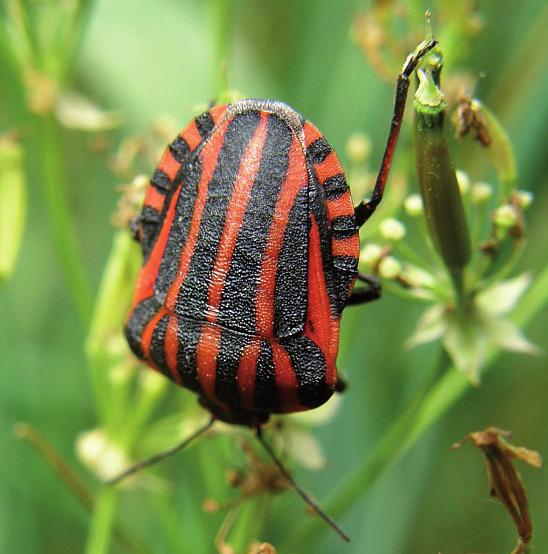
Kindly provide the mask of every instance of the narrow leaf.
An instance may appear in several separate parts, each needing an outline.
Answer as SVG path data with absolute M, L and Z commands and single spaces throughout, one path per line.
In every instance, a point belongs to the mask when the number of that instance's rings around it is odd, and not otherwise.
M 25 179 L 22 165 L 23 159 L 23 150 L 13 137 L 0 137 L 0 282 L 10 277 L 14 269 L 20 248 L 24 228 L 27 200 Z

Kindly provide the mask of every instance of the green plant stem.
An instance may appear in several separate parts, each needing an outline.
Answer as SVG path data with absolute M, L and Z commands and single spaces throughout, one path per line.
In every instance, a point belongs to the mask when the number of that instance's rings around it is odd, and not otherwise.
M 31 445 L 39 455 L 61 480 L 66 486 L 83 508 L 89 513 L 93 512 L 95 501 L 93 495 L 84 482 L 79 476 L 60 455 L 49 441 L 37 430 L 31 426 L 23 422 L 19 422 L 14 426 L 14 431 L 17 436 Z M 125 551 L 139 553 L 144 552 L 143 548 L 132 540 L 125 530 L 116 526 L 113 530 L 115 539 L 125 548 Z
M 54 243 L 73 302 L 83 324 L 88 324 L 91 315 L 93 302 L 92 290 L 81 255 L 77 240 L 76 226 L 71 215 L 63 173 L 63 147 L 59 127 L 52 114 L 41 117 L 37 122 L 43 174 L 40 178 L 53 236 Z
M 411 404 L 379 441 L 370 456 L 363 461 L 336 489 L 332 496 L 322 505 L 327 512 L 334 517 L 338 517 L 345 512 L 414 445 L 420 436 L 443 416 L 472 386 L 466 375 L 451 366 L 421 400 L 417 408 L 412 408 L 416 401 Z M 519 327 L 525 326 L 548 302 L 548 267 L 547 265 L 528 291 L 515 311 L 512 318 Z M 301 526 L 289 539 L 286 547 L 281 551 L 301 551 L 305 545 L 308 550 L 328 530 L 319 518 L 313 518 Z M 485 371 L 490 370 L 502 351 L 492 349 L 486 358 Z
M 114 523 L 119 495 L 117 488 L 104 486 L 99 492 L 97 496 L 86 547 L 85 554 L 106 554 L 108 553 L 114 527 Z
M 92 493 L 88 489 L 85 484 L 80 478 L 65 461 L 48 440 L 37 430 L 31 426 L 22 422 L 18 422 L 14 428 L 14 432 L 18 437 L 27 442 L 35 449 L 38 454 L 62 481 L 87 512 L 91 511 L 94 502 Z

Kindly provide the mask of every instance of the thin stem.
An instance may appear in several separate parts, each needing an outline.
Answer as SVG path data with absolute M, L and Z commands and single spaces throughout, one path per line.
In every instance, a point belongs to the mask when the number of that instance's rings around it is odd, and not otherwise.
M 469 299 L 465 285 L 464 268 L 450 268 L 449 272 L 455 293 L 455 297 L 458 305 L 462 310 L 467 311 L 469 306 Z
M 92 290 L 81 255 L 77 240 L 76 226 L 71 214 L 64 177 L 63 166 L 63 146 L 61 141 L 60 130 L 53 116 L 47 115 L 38 120 L 38 134 L 40 145 L 43 174 L 41 181 L 45 202 L 52 230 L 54 242 L 69 289 L 74 304 L 83 324 L 88 324 L 92 311 Z
M 431 389 L 421 398 L 416 409 L 412 406 L 418 402 L 416 398 L 412 403 L 378 442 L 371 455 L 350 474 L 336 489 L 334 493 L 325 504 L 325 509 L 337 517 L 345 512 L 389 469 L 414 445 L 420 436 L 443 416 L 472 386 L 464 373 L 450 367 Z M 524 327 L 548 302 L 548 265 L 527 292 L 514 314 L 513 320 L 520 327 Z M 303 524 L 288 540 L 287 547 L 282 551 L 301 551 L 304 544 L 308 549 L 319 540 L 325 531 L 320 522 L 312 519 Z M 493 349 L 487 355 L 484 371 L 489 371 L 502 351 Z
M 95 500 L 93 495 L 84 482 L 79 476 L 68 464 L 61 456 L 50 442 L 36 429 L 26 423 L 20 422 L 15 425 L 14 429 L 15 435 L 29 443 L 39 455 L 63 482 L 76 499 L 87 512 L 90 513 L 94 510 Z M 133 541 L 123 528 L 117 526 L 113 529 L 115 538 L 128 552 L 143 553 L 144 549 Z
M 15 425 L 14 430 L 15 435 L 29 443 L 36 451 L 39 455 L 63 482 L 82 506 L 88 511 L 92 510 L 94 501 L 92 493 L 88 489 L 85 484 L 41 433 L 26 423 L 20 422 Z
M 118 490 L 110 487 L 103 487 L 97 496 L 86 547 L 85 554 L 106 554 L 108 553 L 114 527 L 114 523 L 119 496 Z
M 398 240 L 393 243 L 394 250 L 398 252 L 402 256 L 406 258 L 409 262 L 422 268 L 427 268 L 432 274 L 435 270 L 435 268 L 423 258 L 403 240 Z

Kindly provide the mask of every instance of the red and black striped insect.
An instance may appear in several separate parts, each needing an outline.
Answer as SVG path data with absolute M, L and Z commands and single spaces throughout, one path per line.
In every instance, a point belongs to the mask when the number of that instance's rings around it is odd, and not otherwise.
M 371 215 L 381 200 L 400 127 L 410 76 L 420 58 L 437 43 L 431 39 L 408 58 L 398 80 L 392 125 L 382 164 L 371 199 L 354 208 L 345 175 L 334 151 L 319 130 L 285 103 L 251 99 L 215 107 L 195 118 L 166 149 L 149 185 L 142 210 L 133 227 L 145 257 L 124 332 L 134 355 L 179 385 L 194 391 L 212 418 L 257 429 L 259 438 L 272 455 L 259 430 L 272 413 L 287 413 L 311 409 L 325 403 L 338 388 L 336 362 L 341 314 L 345 306 L 369 301 L 379 296 L 379 285 L 369 277 L 358 275 L 359 228 Z M 354 289 L 356 277 L 369 285 Z

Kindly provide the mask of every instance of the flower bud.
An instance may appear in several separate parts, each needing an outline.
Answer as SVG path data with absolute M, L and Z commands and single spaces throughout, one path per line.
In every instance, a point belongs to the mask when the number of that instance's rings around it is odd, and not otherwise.
M 515 196 L 519 205 L 523 209 L 529 207 L 533 200 L 534 196 L 532 192 L 523 190 L 515 190 Z
M 494 215 L 494 221 L 496 225 L 504 229 L 508 229 L 514 226 L 519 222 L 519 215 L 517 212 L 515 207 L 510 204 L 504 204 L 495 210 Z
M 379 230 L 382 237 L 387 240 L 392 241 L 399 241 L 404 237 L 406 233 L 406 229 L 404 225 L 398 220 L 394 218 L 388 218 L 381 221 L 379 226 Z
M 400 262 L 392 256 L 387 256 L 380 261 L 379 266 L 379 274 L 382 278 L 387 279 L 393 279 L 397 277 L 400 273 L 402 269 Z
M 452 162 L 444 130 L 446 104 L 442 93 L 437 84 L 441 67 L 441 54 L 438 50 L 436 54 L 436 72 L 423 69 L 429 67 L 428 54 L 417 71 L 419 78 L 419 86 L 415 95 L 414 105 L 416 113 L 415 126 L 417 161 L 417 171 L 429 233 L 438 252 L 452 275 L 456 277 L 470 261 L 471 253 L 469 232 L 456 174 Z
M 77 455 L 84 465 L 94 472 L 100 479 L 105 480 L 112 478 L 123 470 L 126 466 L 128 462 L 124 452 L 110 440 L 103 429 L 96 429 L 84 432 L 79 435 L 76 442 L 76 449 Z
M 409 196 L 404 200 L 404 208 L 406 212 L 409 216 L 414 217 L 424 214 L 424 208 L 421 196 L 418 194 L 413 194 Z
M 379 245 L 374 243 L 367 243 L 360 253 L 360 262 L 369 267 L 371 267 L 378 263 L 381 257 L 383 252 L 383 248 Z
M 435 285 L 435 280 L 434 276 L 430 273 L 419 267 L 411 264 L 406 264 L 406 265 L 401 275 L 401 277 L 413 287 L 431 287 Z
M 486 202 L 492 196 L 493 192 L 492 186 L 485 182 L 477 182 L 472 186 L 471 191 L 471 198 L 474 203 L 478 204 Z

